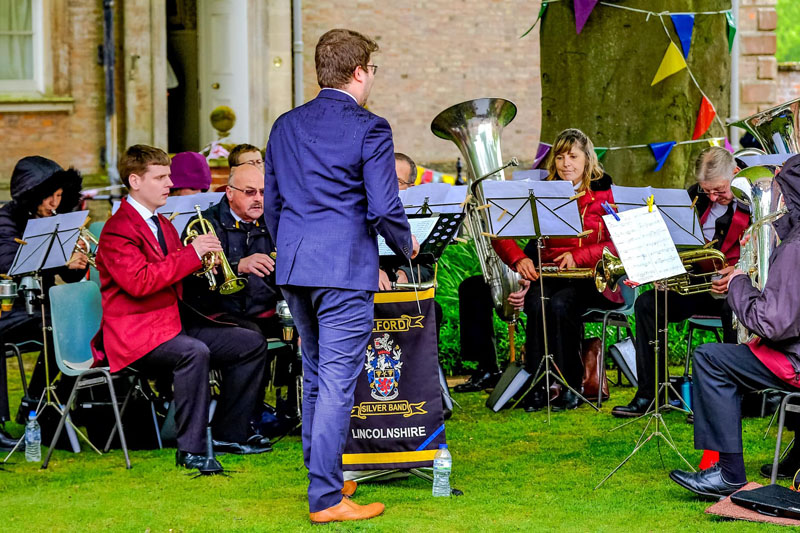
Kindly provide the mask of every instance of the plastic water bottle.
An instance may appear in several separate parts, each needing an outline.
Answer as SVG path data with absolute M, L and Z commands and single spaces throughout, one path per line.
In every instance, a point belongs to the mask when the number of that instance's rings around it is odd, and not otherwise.
M 36 411 L 30 411 L 25 430 L 25 453 L 26 461 L 31 462 L 41 462 L 41 430 L 40 426 L 36 420 Z
M 440 444 L 439 449 L 435 455 L 433 463 L 433 467 L 434 477 L 432 493 L 433 497 L 450 497 L 451 491 L 449 478 L 451 473 L 452 463 L 452 457 L 448 449 L 447 444 Z

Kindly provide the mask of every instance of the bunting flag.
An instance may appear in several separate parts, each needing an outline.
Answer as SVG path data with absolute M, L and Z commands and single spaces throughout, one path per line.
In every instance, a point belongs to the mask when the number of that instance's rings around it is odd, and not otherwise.
M 597 4 L 599 0 L 574 0 L 574 6 L 576 25 L 577 34 L 580 34 L 591 13 Z
M 732 146 L 729 141 L 727 137 L 725 137 L 724 144 L 724 148 L 729 151 L 729 152 L 734 153 L 733 147 Z
M 699 139 L 703 135 L 704 135 L 709 128 L 716 114 L 716 112 L 713 106 L 704 94 L 699 110 L 692 139 L 693 140 Z
M 688 67 L 683 57 L 674 42 L 670 42 L 656 74 L 651 84 L 653 86 L 668 77 Z
M 533 164 L 532 169 L 538 169 L 544 161 L 546 157 L 549 153 L 551 149 L 552 145 L 546 143 L 540 142 L 538 147 L 536 156 Z
M 448 175 L 440 172 L 425 168 L 421 166 L 417 166 L 417 176 L 415 181 L 415 185 L 418 185 L 426 183 L 445 183 L 451 185 L 456 185 L 456 177 L 452 175 Z
M 726 11 L 726 17 L 728 33 L 728 37 L 729 53 L 731 53 L 733 44 L 737 29 L 736 28 L 736 22 L 732 11 Z
M 540 8 L 538 15 L 535 21 L 531 27 L 520 36 L 520 39 L 528 35 L 536 26 L 543 17 L 547 8 L 549 4 L 547 3 L 543 3 Z
M 678 14 L 676 15 L 671 15 L 674 28 L 680 40 L 684 59 L 688 58 L 690 49 L 694 23 L 694 14 Z
M 608 150 L 607 148 L 595 148 L 594 150 L 598 159 L 598 160 L 602 160 L 603 156 L 604 157 Z
M 674 140 L 669 142 L 653 143 L 649 145 L 656 160 L 656 166 L 654 170 L 656 172 L 660 171 L 665 163 L 672 149 L 677 144 Z

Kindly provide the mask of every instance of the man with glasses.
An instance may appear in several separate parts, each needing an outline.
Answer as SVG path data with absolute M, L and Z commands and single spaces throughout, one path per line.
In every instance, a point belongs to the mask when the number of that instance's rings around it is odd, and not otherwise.
M 348 498 L 356 491 L 355 483 L 343 481 L 342 454 L 347 436 L 356 382 L 363 370 L 367 344 L 370 340 L 374 318 L 373 295 L 378 289 L 379 256 L 376 236 L 381 234 L 392 251 L 405 262 L 417 255 L 420 246 L 413 237 L 398 192 L 391 128 L 386 120 L 364 109 L 378 70 L 369 60 L 379 47 L 374 41 L 352 30 L 333 29 L 321 36 L 315 49 L 315 64 L 320 93 L 312 100 L 280 116 L 273 125 L 265 155 L 265 218 L 277 244 L 276 279 L 287 301 L 302 340 L 303 371 L 303 452 L 309 480 L 308 496 L 311 521 L 315 523 L 372 518 L 384 512 L 383 504 L 358 505 Z
M 234 168 L 235 168 L 241 165 L 251 165 L 253 166 L 263 173 L 264 169 L 264 162 L 260 149 L 250 144 L 239 144 L 232 149 L 228 156 L 228 162 L 232 172 Z
M 732 313 L 725 299 L 729 278 L 739 257 L 740 251 L 739 240 L 750 223 L 749 208 L 736 201 L 731 190 L 731 181 L 739 169 L 732 154 L 722 147 L 708 147 L 701 151 L 695 164 L 695 175 L 697 183 L 690 187 L 689 194 L 694 200 L 705 241 L 725 254 L 729 266 L 719 272 L 720 278 L 714 281 L 711 292 L 689 295 L 681 295 L 672 291 L 666 292 L 668 315 L 664 321 L 663 297 L 659 295 L 658 317 L 663 321 L 659 326 L 659 330 L 667 328 L 667 322 L 680 322 L 695 315 L 722 317 L 724 343 L 736 342 L 732 326 Z M 653 399 L 655 388 L 655 362 L 653 342 L 655 338 L 655 293 L 651 290 L 639 295 L 635 304 L 637 372 L 638 390 L 632 401 L 628 405 L 615 407 L 612 411 L 613 415 L 621 418 L 636 417 L 645 413 Z M 662 382 L 668 379 L 663 370 L 664 366 L 665 352 L 662 340 L 659 347 L 659 375 Z

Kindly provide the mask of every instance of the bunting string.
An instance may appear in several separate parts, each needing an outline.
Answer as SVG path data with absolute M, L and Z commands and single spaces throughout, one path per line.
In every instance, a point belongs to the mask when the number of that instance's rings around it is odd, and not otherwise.
M 643 148 L 650 148 L 650 144 L 637 144 L 635 145 L 604 147 L 595 147 L 595 150 L 600 151 L 608 151 Z M 679 145 L 698 143 L 723 142 L 726 139 L 723 137 L 713 137 L 709 138 L 705 138 L 693 140 L 678 141 L 674 144 Z

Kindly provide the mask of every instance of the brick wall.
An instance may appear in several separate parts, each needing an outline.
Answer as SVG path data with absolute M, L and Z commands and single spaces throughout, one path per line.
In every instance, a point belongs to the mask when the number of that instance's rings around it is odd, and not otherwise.
M 99 151 L 104 142 L 104 99 L 103 70 L 97 63 L 97 46 L 102 43 L 102 3 L 89 0 L 54 0 L 52 16 L 49 20 L 53 55 L 53 88 L 56 95 L 74 97 L 73 112 L 0 112 L 0 131 L 4 131 L 0 159 L 0 184 L 6 188 L 16 160 L 28 155 L 42 155 L 54 160 L 63 166 L 73 166 L 85 173 L 98 172 L 100 166 Z
M 739 10 L 738 33 L 740 55 L 739 61 L 740 104 L 739 117 L 746 117 L 759 111 L 773 106 L 780 101 L 778 94 L 778 69 L 775 57 L 776 47 L 776 29 L 778 22 L 775 8 L 776 0 L 742 0 Z
M 421 163 L 454 161 L 459 154 L 454 144 L 434 137 L 430 130 L 430 122 L 441 111 L 454 104 L 471 99 L 490 96 L 508 98 L 518 106 L 518 114 L 502 135 L 502 149 L 505 160 L 514 155 L 527 161 L 534 158 L 540 130 L 540 83 L 538 30 L 522 39 L 518 38 L 535 21 L 540 5 L 539 1 L 513 0 L 488 2 L 484 0 L 436 0 L 395 3 L 382 0 L 316 0 L 303 3 L 304 33 L 304 80 L 306 101 L 313 98 L 318 90 L 314 66 L 314 48 L 319 37 L 330 28 L 344 27 L 361 32 L 376 39 L 382 50 L 373 60 L 380 66 L 370 99 L 370 110 L 388 119 L 393 129 L 396 148 Z
M 781 103 L 800 98 L 800 62 L 793 62 L 791 63 L 782 63 L 778 65 L 778 73 L 777 80 L 778 84 L 777 91 L 777 103 Z

